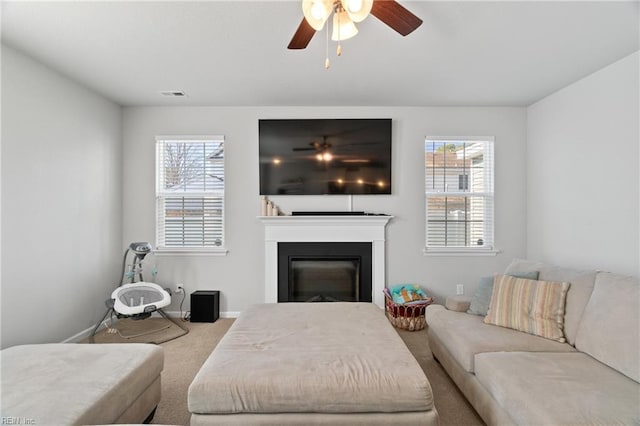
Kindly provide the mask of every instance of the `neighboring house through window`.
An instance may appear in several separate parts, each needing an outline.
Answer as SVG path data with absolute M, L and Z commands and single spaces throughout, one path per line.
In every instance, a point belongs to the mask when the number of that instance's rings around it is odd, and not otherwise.
M 156 241 L 158 251 L 224 251 L 224 199 L 225 181 L 224 136 L 158 136 L 156 140 Z
M 424 148 L 425 162 L 426 239 L 425 254 L 495 254 L 494 245 L 494 192 L 493 179 L 494 175 L 493 150 L 494 142 L 492 137 L 454 138 L 431 137 L 426 139 Z

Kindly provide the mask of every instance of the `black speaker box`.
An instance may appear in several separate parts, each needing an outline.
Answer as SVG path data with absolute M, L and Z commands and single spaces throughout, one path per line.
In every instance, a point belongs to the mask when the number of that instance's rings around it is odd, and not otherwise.
M 219 291 L 202 290 L 193 292 L 190 297 L 191 305 L 191 309 L 190 322 L 215 322 L 219 317 Z

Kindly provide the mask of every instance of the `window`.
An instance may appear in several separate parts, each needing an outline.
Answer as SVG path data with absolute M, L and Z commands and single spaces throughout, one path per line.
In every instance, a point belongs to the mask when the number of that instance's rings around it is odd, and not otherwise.
M 473 254 L 495 254 L 493 234 L 494 227 L 493 218 L 494 192 L 493 185 L 494 168 L 493 159 L 493 138 L 427 138 L 425 142 L 425 190 L 426 212 L 426 246 L 425 253 L 448 254 L 466 253 Z
M 159 251 L 224 251 L 224 190 L 225 186 L 224 169 L 224 136 L 180 137 L 156 137 L 156 230 L 157 246 Z

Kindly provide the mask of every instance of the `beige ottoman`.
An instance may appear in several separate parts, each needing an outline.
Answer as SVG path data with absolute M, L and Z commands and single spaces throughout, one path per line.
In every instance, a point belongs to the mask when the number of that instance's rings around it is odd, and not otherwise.
M 244 311 L 221 340 L 194 379 L 188 391 L 188 404 L 191 414 L 191 426 L 216 424 L 225 425 L 385 425 L 438 425 L 438 418 L 429 381 L 416 360 L 386 318 L 383 310 L 371 303 L 285 303 L 254 305 Z
M 141 423 L 150 419 L 160 399 L 160 375 L 163 368 L 164 356 L 162 347 L 148 344 L 37 344 L 11 347 L 0 351 L 1 389 L 1 411 L 3 421 L 12 421 L 16 424 L 54 424 L 61 425 L 90 424 Z

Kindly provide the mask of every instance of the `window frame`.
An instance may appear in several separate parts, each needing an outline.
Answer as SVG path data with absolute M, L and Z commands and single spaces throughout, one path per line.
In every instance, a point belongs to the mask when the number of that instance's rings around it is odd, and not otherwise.
M 225 256 L 229 253 L 226 244 L 226 164 L 226 141 L 224 135 L 157 135 L 155 139 L 155 208 L 155 253 L 160 256 L 165 255 L 188 255 Z M 159 209 L 159 203 L 160 199 L 169 196 L 162 191 L 160 168 L 160 145 L 171 142 L 206 142 L 204 141 L 222 142 L 225 149 L 225 155 L 223 158 L 223 187 L 221 195 L 219 190 L 210 192 L 206 191 L 198 193 L 196 191 L 194 198 L 205 198 L 207 193 L 211 194 L 215 197 L 221 197 L 222 201 L 221 226 L 221 246 L 208 245 L 204 246 L 168 246 L 160 244 L 161 236 L 161 213 Z
M 495 238 L 496 223 L 495 216 L 495 138 L 491 136 L 425 136 L 423 143 L 423 149 L 426 154 L 425 146 L 429 141 L 448 142 L 482 142 L 488 144 L 491 157 L 491 170 L 484 171 L 492 175 L 484 178 L 484 184 L 489 183 L 490 190 L 477 193 L 468 190 L 460 189 L 458 184 L 455 189 L 450 191 L 440 190 L 429 190 L 426 186 L 426 176 L 427 170 L 425 161 L 424 168 L 424 203 L 425 245 L 423 252 L 425 256 L 495 256 L 501 251 L 496 249 Z M 479 246 L 430 246 L 428 237 L 429 217 L 428 203 L 429 197 L 463 197 L 467 198 L 480 197 L 484 200 L 491 200 L 491 207 L 485 204 L 483 218 L 490 216 L 491 224 L 486 223 L 482 226 L 486 229 L 488 225 L 490 232 L 490 244 Z

